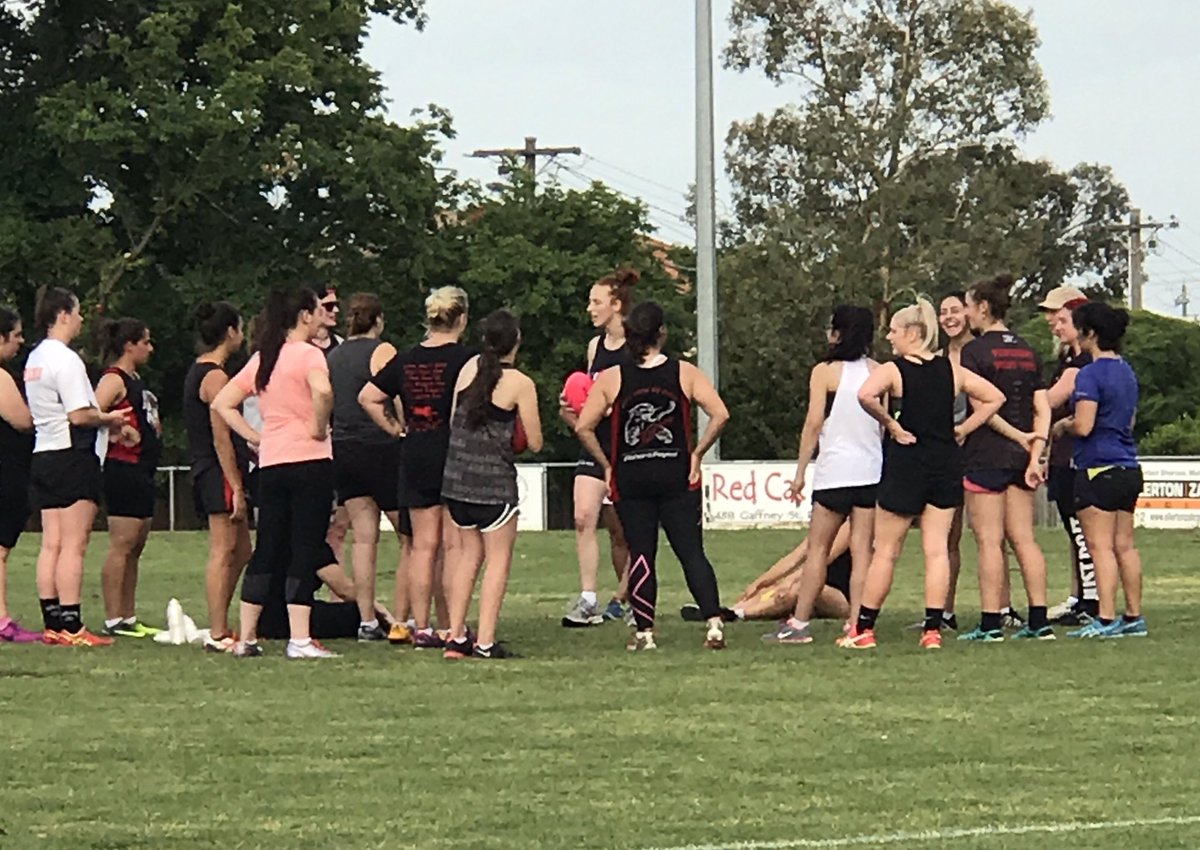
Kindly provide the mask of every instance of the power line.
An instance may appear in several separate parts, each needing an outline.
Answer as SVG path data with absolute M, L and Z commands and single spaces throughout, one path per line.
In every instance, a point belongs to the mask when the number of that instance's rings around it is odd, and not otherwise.
M 564 164 L 561 169 L 584 181 L 590 186 L 597 182 L 607 186 L 617 193 L 677 220 L 690 229 L 685 217 L 676 211 L 670 210 L 652 203 L 647 200 L 623 191 L 605 181 L 583 173 L 569 166 Z M 694 238 L 694 232 L 688 236 Z
M 1186 259 L 1190 262 L 1200 267 L 1200 261 L 1165 240 L 1159 237 L 1158 242 Z
M 646 204 L 645 200 L 624 192 L 603 181 L 594 179 L 564 165 L 560 165 L 555 174 L 559 175 L 566 174 L 582 185 L 584 189 L 589 189 L 598 182 L 613 192 L 637 203 Z M 689 245 L 694 241 L 695 235 L 685 230 L 679 225 L 673 222 L 674 214 L 665 211 L 670 218 L 666 221 L 660 220 L 651 213 L 649 222 L 658 230 L 671 231 L 678 238 L 683 238 Z M 662 208 L 651 207 L 656 210 L 662 211 Z

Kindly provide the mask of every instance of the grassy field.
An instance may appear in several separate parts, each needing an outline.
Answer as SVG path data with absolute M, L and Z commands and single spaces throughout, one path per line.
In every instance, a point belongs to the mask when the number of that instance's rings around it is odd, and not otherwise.
M 919 611 L 919 548 L 912 540 L 873 654 L 850 654 L 833 647 L 836 624 L 823 622 L 811 647 L 776 647 L 760 643 L 765 624 L 736 624 L 725 653 L 703 651 L 701 628 L 673 616 L 686 593 L 676 562 L 664 557 L 660 652 L 630 656 L 620 624 L 569 632 L 557 623 L 576 581 L 572 538 L 560 533 L 521 536 L 502 636 L 527 658 L 509 662 L 449 662 L 408 649 L 345 643 L 340 661 L 287 663 L 277 642 L 266 660 L 243 661 L 135 640 L 103 651 L 0 644 L 0 849 L 129 850 L 140 848 L 386 849 L 641 848 L 937 847 L 985 850 L 1117 846 L 1131 850 L 1200 847 L 1200 661 L 1192 637 L 1200 626 L 1200 534 L 1146 532 L 1140 538 L 1147 570 L 1146 610 L 1153 634 L 1146 640 L 948 646 L 941 654 L 918 653 L 915 633 L 903 630 Z M 141 600 L 146 620 L 159 620 L 170 595 L 201 621 L 203 534 L 154 534 L 144 559 Z M 797 539 L 791 531 L 710 533 L 710 553 L 729 596 Z M 27 625 L 37 623 L 32 574 L 38 539 L 24 537 L 10 562 L 10 598 Z M 98 569 L 106 541 L 98 535 L 89 558 L 85 617 L 99 627 Z M 1065 539 L 1047 531 L 1042 538 L 1052 565 L 1052 602 L 1065 587 Z M 959 617 L 974 621 L 975 581 L 966 576 Z

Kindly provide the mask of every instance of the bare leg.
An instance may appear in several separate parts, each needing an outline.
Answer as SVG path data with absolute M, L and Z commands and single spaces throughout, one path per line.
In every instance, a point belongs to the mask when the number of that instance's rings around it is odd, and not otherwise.
M 808 537 L 808 553 L 806 562 L 801 574 L 799 593 L 793 616 L 798 621 L 806 623 L 812 619 L 815 602 L 825 585 L 831 546 L 835 535 L 846 520 L 843 516 L 818 504 L 814 504 Z
M 614 595 L 615 599 L 621 602 L 625 602 L 630 562 L 629 555 L 629 548 L 614 506 L 610 505 L 602 505 L 601 520 L 609 533 L 611 562 L 618 581 L 618 589 Z
M 148 539 L 152 522 L 150 518 L 141 519 L 141 524 L 135 544 L 129 554 L 123 584 L 120 616 L 124 619 L 128 620 L 136 617 L 136 593 L 139 575 L 140 559 Z
M 429 508 L 416 508 L 410 509 L 413 532 L 412 554 L 408 571 L 412 612 L 418 629 L 430 628 L 430 608 L 435 577 L 435 567 L 442 538 L 442 510 L 441 505 Z
M 850 538 L 851 568 L 847 617 L 852 621 L 857 618 L 864 587 L 872 556 L 875 520 L 875 508 L 853 508 L 850 518 Z M 817 616 L 821 616 L 822 599 L 826 599 L 823 607 L 827 610 L 841 598 L 841 594 L 830 588 L 823 588 L 815 609 Z
M 912 518 L 893 513 L 878 507 L 875 512 L 875 545 L 863 592 L 862 606 L 877 610 L 881 609 L 890 591 L 894 577 L 895 565 L 902 551 L 904 540 L 912 523 Z
M 395 581 L 393 614 L 395 621 L 403 623 L 410 615 L 409 606 L 409 589 L 408 566 L 411 555 L 411 537 L 400 533 L 400 520 L 398 511 L 389 511 L 387 515 L 396 533 L 399 545 L 399 555 L 396 568 Z
M 964 520 L 964 508 L 960 506 L 955 511 L 948 539 L 948 547 L 950 570 L 949 588 L 944 607 L 945 613 L 950 614 L 955 611 L 958 581 L 961 570 L 961 542 Z
M 102 567 L 101 584 L 106 620 L 119 619 L 123 614 L 122 610 L 125 594 L 124 586 L 132 553 L 136 546 L 143 520 L 131 517 L 108 517 L 109 537 L 109 548 Z
M 0 621 L 7 619 L 9 615 L 7 604 L 7 562 L 10 551 L 8 548 L 0 547 Z
M 233 522 L 228 514 L 209 515 L 210 544 L 208 561 L 206 567 L 206 595 L 211 636 L 217 639 L 231 634 L 228 615 L 238 579 L 250 555 L 250 543 L 248 526 L 245 521 Z
M 443 547 L 435 561 L 435 567 L 433 591 L 433 603 L 439 627 L 447 628 L 450 621 L 449 605 L 446 595 L 444 573 L 447 559 L 453 555 L 447 551 L 443 541 Z M 445 513 L 442 520 L 443 525 L 451 521 Z
M 1092 555 L 1096 573 L 1097 588 L 1099 597 L 1099 618 L 1108 621 L 1116 618 L 1116 597 L 1119 580 L 1119 568 L 1116 553 L 1116 514 L 1103 511 L 1093 506 L 1079 510 L 1078 516 L 1082 524 L 1088 547 Z
M 978 550 L 978 572 L 980 588 L 981 610 L 985 613 L 999 613 L 1003 607 L 1003 591 L 1005 571 L 1005 564 L 1003 551 L 1004 535 L 1005 496 L 1001 494 L 966 493 L 972 528 L 975 536 Z
M 477 643 L 485 647 L 495 643 L 499 617 L 508 581 L 517 531 L 517 518 L 515 514 L 502 528 L 482 535 L 483 548 L 486 559 L 486 566 L 480 592 L 479 617 Z
M 49 599 L 58 598 L 56 575 L 57 565 L 62 550 L 62 526 L 65 509 L 41 510 L 41 519 L 43 531 L 41 545 L 36 566 L 36 582 L 39 599 Z
M 574 480 L 574 518 L 576 547 L 580 573 L 580 583 L 581 591 L 595 593 L 598 585 L 598 574 L 600 553 L 597 530 L 603 499 L 606 493 L 605 481 L 581 475 L 577 475 Z
M 344 560 L 345 539 L 350 526 L 349 513 L 344 505 L 335 508 L 331 514 L 327 534 L 326 541 L 333 551 L 337 563 L 342 564 Z
M 920 519 L 920 525 L 925 563 L 925 608 L 936 609 L 942 607 L 948 591 L 950 570 L 949 562 L 948 539 L 955 513 L 954 509 L 945 509 L 927 506 Z
M 449 608 L 449 618 L 446 624 L 452 639 L 460 640 L 466 638 L 466 623 L 478 571 L 484 556 L 484 544 L 482 536 L 478 529 L 463 529 L 451 522 L 447 522 L 443 531 L 448 550 L 455 553 L 454 559 L 447 561 L 445 572 L 446 595 Z
M 1134 514 L 1127 512 L 1118 512 L 1116 516 L 1115 529 L 1115 551 L 1126 603 L 1125 614 L 1130 617 L 1139 617 L 1142 613 L 1142 568 L 1140 554 L 1134 545 Z
M 85 555 L 97 509 L 96 503 L 81 499 L 69 507 L 61 510 L 61 549 L 55 571 L 56 594 L 62 605 L 77 605 L 81 603 Z
M 1005 494 L 1005 535 L 1017 558 L 1022 574 L 1029 606 L 1045 607 L 1047 600 L 1047 588 L 1046 565 L 1044 555 L 1034 536 L 1034 492 L 1017 487 L 1009 487 Z
M 353 533 L 352 558 L 352 573 L 356 600 L 361 621 L 366 622 L 375 619 L 375 597 L 380 518 L 380 512 L 374 500 L 368 496 L 346 500 L 345 507 Z

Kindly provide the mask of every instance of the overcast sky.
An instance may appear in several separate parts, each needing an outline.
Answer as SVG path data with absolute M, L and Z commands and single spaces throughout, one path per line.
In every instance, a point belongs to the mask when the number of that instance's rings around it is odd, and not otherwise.
M 549 165 L 566 185 L 583 185 L 592 177 L 646 201 L 663 238 L 688 242 L 692 231 L 679 220 L 685 205 L 682 194 L 694 179 L 694 75 L 693 2 L 683 0 L 427 0 L 429 23 L 424 33 L 384 21 L 375 26 L 365 54 L 381 72 L 395 120 L 407 121 L 410 110 L 432 102 L 451 110 L 458 137 L 447 145 L 447 165 L 485 182 L 495 176 L 495 162 L 465 156 L 477 148 L 521 147 L 525 136 L 534 135 L 543 146 L 581 146 L 584 157 L 564 157 Z M 1200 4 L 1191 0 L 1023 0 L 1015 5 L 1031 9 L 1043 43 L 1038 55 L 1050 86 L 1053 117 L 1025 142 L 1027 152 L 1067 167 L 1084 160 L 1111 164 L 1147 218 L 1179 217 L 1182 227 L 1161 233 L 1161 255 L 1148 257 L 1147 307 L 1178 315 L 1174 301 L 1185 281 L 1195 302 L 1189 312 L 1200 315 L 1200 52 Z M 730 123 L 793 100 L 795 91 L 776 87 L 754 72 L 742 74 L 717 69 L 715 99 L 718 152 Z M 731 0 L 714 0 L 717 55 L 729 38 L 726 23 Z M 719 173 L 719 196 L 728 191 Z

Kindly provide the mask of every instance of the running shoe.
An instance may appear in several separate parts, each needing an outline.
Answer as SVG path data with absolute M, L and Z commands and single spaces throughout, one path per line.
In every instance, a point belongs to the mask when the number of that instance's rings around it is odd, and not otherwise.
M 587 602 L 582 595 L 576 599 L 562 619 L 561 623 L 564 628 L 584 628 L 600 624 L 605 620 L 596 604 Z
M 6 625 L 0 629 L 0 642 L 23 643 L 34 643 L 42 640 L 43 634 L 25 629 L 18 624 L 16 620 L 9 619 Z
M 1079 601 L 1076 597 L 1069 597 L 1065 601 L 1048 609 L 1047 615 L 1050 620 L 1055 620 L 1064 616 L 1075 609 Z
M 159 634 L 161 630 L 146 626 L 135 619 L 131 622 L 127 621 L 121 621 L 111 626 L 105 625 L 102 630 L 102 634 L 109 637 L 145 638 Z
M 419 650 L 434 649 L 441 649 L 445 647 L 445 642 L 439 634 L 431 629 L 417 630 L 413 635 L 413 644 L 415 648 Z
M 707 619 L 701 613 L 699 606 L 693 603 L 682 605 L 680 611 L 680 615 L 683 620 L 690 622 L 703 622 Z M 726 607 L 722 607 L 719 611 L 724 622 L 736 622 L 740 619 L 735 611 Z
M 456 660 L 468 657 L 472 652 L 472 641 L 465 637 L 461 639 L 452 639 L 446 642 L 443 653 L 443 658 L 451 660 Z
M 291 660 L 304 659 L 326 659 L 340 657 L 337 653 L 330 651 L 314 639 L 310 640 L 303 644 L 289 640 L 286 650 L 286 657 Z
M 654 634 L 652 630 L 636 631 L 631 635 L 626 647 L 630 651 L 648 651 L 658 649 L 654 638 Z
M 838 639 L 837 644 L 840 648 L 855 650 L 864 650 L 875 649 L 877 646 L 874 629 L 867 629 L 860 632 L 853 628 L 850 632 Z
M 723 630 L 723 625 L 720 621 L 709 625 L 706 632 L 704 646 L 711 650 L 720 650 L 726 648 L 726 642 Z
M 264 656 L 265 652 L 262 646 L 256 641 L 254 642 L 237 642 L 231 653 L 236 657 L 241 658 L 258 658 Z
M 41 638 L 43 644 L 54 646 L 69 646 L 70 642 L 65 637 L 63 631 L 47 629 L 43 631 Z
M 625 615 L 625 609 L 621 602 L 616 599 L 612 599 L 608 604 L 602 616 L 604 621 L 623 620 Z
M 1119 630 L 1121 621 L 1118 619 L 1106 625 L 1102 623 L 1099 619 L 1096 619 L 1081 628 L 1066 634 L 1067 638 L 1076 638 L 1085 639 L 1116 636 L 1112 632 Z
M 923 650 L 938 650 L 942 648 L 942 640 L 940 630 L 927 630 L 923 632 L 919 642 L 919 647 Z
M 1074 607 L 1058 613 L 1058 606 L 1047 614 L 1051 624 L 1062 626 L 1085 626 L 1095 618 L 1078 602 Z
M 1148 636 L 1148 626 L 1144 618 L 1140 616 L 1132 620 L 1125 620 L 1123 617 L 1113 622 L 1115 627 L 1110 633 L 1102 634 L 1101 637 L 1106 638 L 1143 637 Z
M 1025 620 L 1014 608 L 1010 607 L 1002 611 L 1002 624 L 1004 628 L 1011 629 L 1019 629 L 1027 625 Z
M 67 645 L 79 647 L 98 647 L 109 646 L 114 643 L 113 639 L 109 637 L 99 636 L 95 635 L 85 628 L 81 628 L 79 632 L 72 633 L 64 631 L 61 634 Z
M 1003 642 L 1005 638 L 1003 631 L 999 629 L 993 630 L 983 630 L 981 626 L 978 626 L 970 631 L 959 635 L 957 640 L 972 642 Z
M 809 625 L 800 626 L 792 617 L 779 622 L 777 629 L 762 636 L 763 642 L 782 644 L 809 644 L 814 640 Z
M 373 627 L 365 624 L 360 624 L 358 631 L 357 638 L 358 642 L 375 642 L 384 641 L 389 639 L 389 634 L 380 624 L 376 623 Z
M 392 645 L 401 645 L 413 643 L 413 632 L 405 623 L 399 622 L 395 622 L 391 626 L 388 632 L 387 639 Z
M 941 628 L 958 632 L 959 628 L 956 614 L 943 612 Z M 906 627 L 910 630 L 925 630 L 925 622 L 923 618 Z
M 523 656 L 510 650 L 502 643 L 497 642 L 486 648 L 477 645 L 473 649 L 470 654 L 472 658 L 488 660 L 499 659 L 509 659 L 522 658 Z
M 213 638 L 210 633 L 204 637 L 202 645 L 205 652 L 217 654 L 232 652 L 237 644 L 236 638 L 232 634 L 219 638 Z
M 1011 636 L 1012 640 L 1020 640 L 1029 639 L 1043 641 L 1052 641 L 1057 638 L 1051 626 L 1047 625 L 1039 629 L 1035 630 L 1026 625 Z

